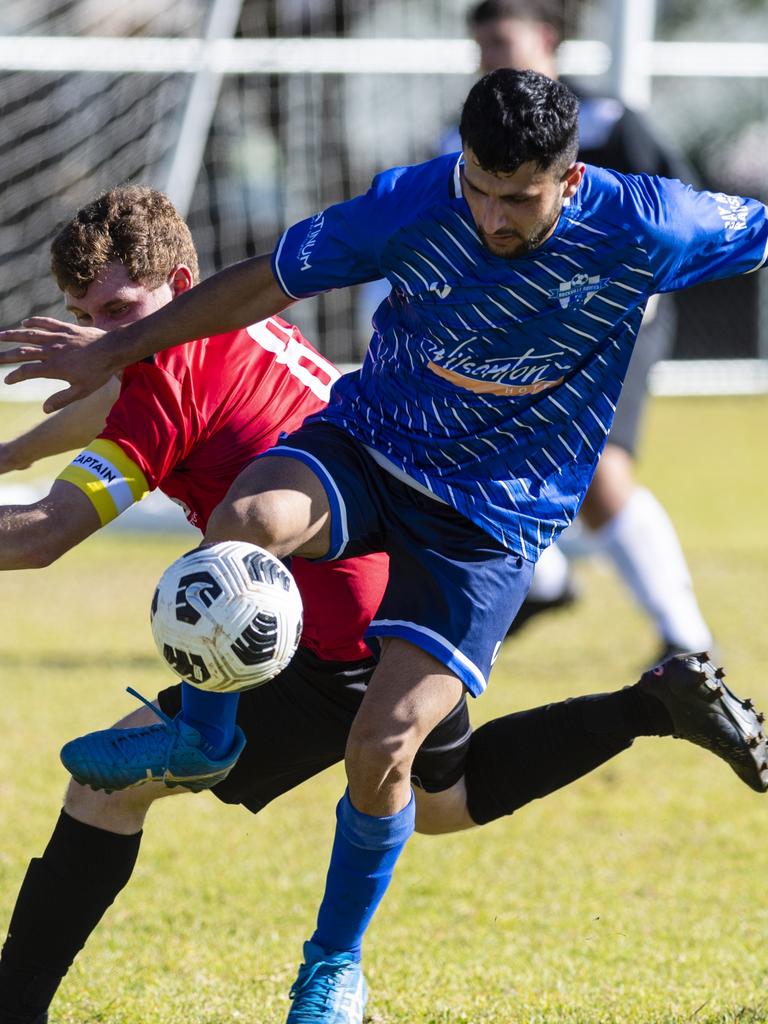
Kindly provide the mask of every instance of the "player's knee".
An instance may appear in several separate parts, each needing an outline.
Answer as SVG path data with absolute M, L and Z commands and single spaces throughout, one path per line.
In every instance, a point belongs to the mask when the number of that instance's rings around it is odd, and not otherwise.
M 206 541 L 242 540 L 266 548 L 281 557 L 308 543 L 322 531 L 329 512 L 328 501 L 322 482 L 309 468 L 295 458 L 267 457 L 250 463 L 236 479 L 223 500 L 211 515 L 206 532 Z M 301 552 L 313 557 L 324 554 L 327 546 L 326 539 L 322 536 L 316 550 Z
M 83 823 L 109 831 L 131 834 L 141 829 L 148 809 L 155 798 L 164 795 L 153 786 L 143 787 L 139 790 L 130 789 L 108 794 L 101 790 L 95 791 L 88 786 L 84 786 L 71 779 L 65 796 L 64 809 L 68 815 Z
M 281 516 L 286 515 L 279 495 L 262 494 L 249 496 L 227 496 L 212 513 L 207 526 L 205 537 L 206 542 L 216 542 L 228 540 L 237 540 L 250 542 L 268 550 L 274 550 L 282 539 Z
M 410 781 L 411 765 L 416 752 L 406 733 L 389 734 L 373 727 L 364 727 L 351 731 L 347 744 L 345 754 L 345 765 L 349 781 L 365 788 L 379 789 L 383 787 L 396 786 Z

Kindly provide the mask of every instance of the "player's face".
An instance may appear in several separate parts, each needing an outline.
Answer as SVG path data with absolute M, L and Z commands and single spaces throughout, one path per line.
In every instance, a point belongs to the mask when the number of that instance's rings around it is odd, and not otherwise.
M 168 280 L 153 289 L 131 279 L 125 266 L 119 262 L 112 262 L 105 267 L 88 287 L 84 296 L 76 296 L 69 292 L 64 292 L 66 308 L 79 324 L 107 331 L 130 324 L 149 315 L 168 303 L 180 292 L 191 286 L 191 276 L 187 267 L 175 268 Z
M 525 254 L 540 245 L 552 234 L 558 221 L 564 200 L 575 194 L 583 176 L 584 164 L 574 163 L 562 178 L 554 170 L 542 171 L 533 163 L 524 164 L 511 174 L 485 171 L 478 162 L 471 149 L 465 147 L 462 174 L 463 195 L 468 204 L 483 244 L 495 255 L 506 258 L 514 258 Z
M 557 45 L 557 38 L 551 26 L 533 20 L 513 18 L 503 18 L 476 26 L 474 37 L 479 48 L 480 60 L 480 70 L 485 74 L 503 68 L 514 68 L 520 70 L 533 70 L 554 77 L 555 73 L 554 53 Z

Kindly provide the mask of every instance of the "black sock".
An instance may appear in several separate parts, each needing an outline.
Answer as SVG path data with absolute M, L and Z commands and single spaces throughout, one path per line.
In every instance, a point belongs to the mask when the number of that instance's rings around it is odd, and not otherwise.
M 62 811 L 51 838 L 42 856 L 31 861 L 21 887 L 11 919 L 8 934 L 0 956 L 0 1024 L 25 1024 L 33 1021 L 46 1011 L 64 975 L 107 909 L 130 878 L 137 858 L 142 832 L 127 836 L 109 832 L 77 821 Z
M 587 774 L 631 745 L 634 738 L 640 735 L 668 735 L 673 729 L 665 707 L 655 698 L 641 690 L 635 685 L 616 692 L 584 696 L 506 716 L 483 725 L 473 735 L 469 747 L 466 774 L 468 813 L 477 824 L 484 824 L 513 812 L 532 800 L 543 797 Z
M 672 735 L 674 729 L 672 720 L 666 707 L 658 698 L 646 692 L 638 683 L 617 692 L 616 696 L 623 701 L 623 713 L 628 726 L 633 732 L 633 736 L 667 736 Z

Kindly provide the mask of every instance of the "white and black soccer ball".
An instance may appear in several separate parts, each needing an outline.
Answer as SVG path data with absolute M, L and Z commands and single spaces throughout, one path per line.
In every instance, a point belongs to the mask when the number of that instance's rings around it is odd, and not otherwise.
M 159 651 L 166 662 L 179 677 L 195 686 L 207 691 L 236 692 L 264 684 L 286 667 L 296 650 L 302 630 L 302 601 L 294 578 L 282 562 L 269 552 L 255 545 L 238 541 L 219 543 L 187 552 L 164 571 L 154 593 L 151 609 L 152 632 Z

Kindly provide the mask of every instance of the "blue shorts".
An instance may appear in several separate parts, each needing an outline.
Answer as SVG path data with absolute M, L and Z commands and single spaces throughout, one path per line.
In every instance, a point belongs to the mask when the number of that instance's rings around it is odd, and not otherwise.
M 278 446 L 263 454 L 295 457 L 311 468 L 324 485 L 331 511 L 331 544 L 325 561 L 385 550 L 390 556 L 389 580 L 382 602 L 366 633 L 366 638 L 400 637 L 429 652 L 459 677 L 473 697 L 484 691 L 492 664 L 530 585 L 534 565 L 508 549 L 453 508 L 402 481 L 376 463 L 364 447 L 339 428 L 322 422 L 313 422 L 282 438 Z

